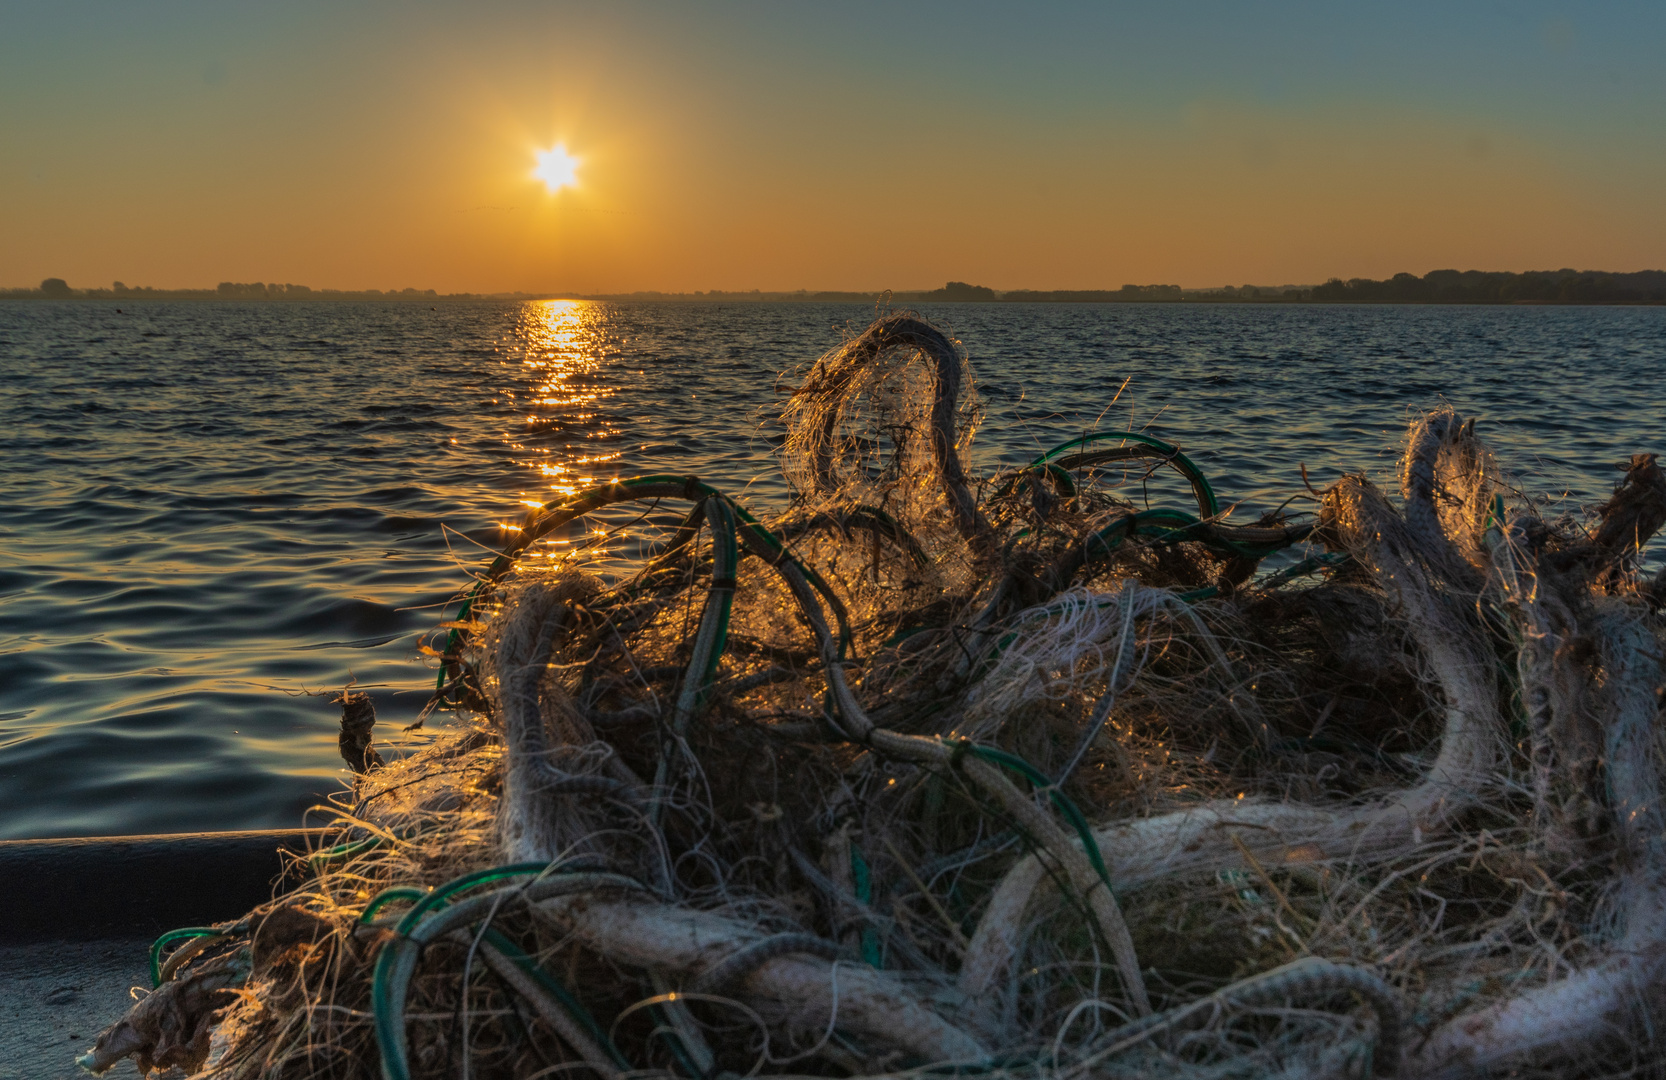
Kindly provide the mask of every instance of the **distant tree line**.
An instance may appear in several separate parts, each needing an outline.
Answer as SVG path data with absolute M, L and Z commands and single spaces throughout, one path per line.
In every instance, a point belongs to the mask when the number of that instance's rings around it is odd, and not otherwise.
M 1559 271 L 1501 272 L 1437 270 L 1420 277 L 1404 272 L 1384 281 L 1358 278 L 1345 281 L 1334 278 L 1319 286 L 1227 286 L 1216 289 L 1186 289 L 1174 284 L 1127 284 L 1116 290 L 998 290 L 955 280 L 938 289 L 879 293 L 799 290 L 795 292 L 642 292 L 597 296 L 593 299 L 692 301 L 814 301 L 919 303 L 942 302 L 1123 303 L 1322 303 L 1497 304 L 1520 303 L 1604 304 L 1666 303 L 1666 271 L 1653 270 L 1623 273 L 1564 269 Z
M 1053 291 L 1019 290 L 1001 292 L 989 287 L 951 280 L 941 288 L 930 290 L 894 290 L 881 293 L 853 291 L 818 291 L 768 292 L 753 290 L 748 292 L 698 291 L 691 293 L 673 293 L 654 291 L 599 295 L 590 298 L 611 300 L 730 301 L 816 301 L 866 303 L 889 300 L 894 303 L 967 302 L 1132 302 L 1177 301 L 1183 298 L 1179 285 L 1124 285 L 1118 290 L 1059 290 Z
M 604 300 L 698 301 L 820 301 L 853 303 L 1010 302 L 1080 303 L 1175 302 L 1234 303 L 1566 304 L 1666 304 L 1666 271 L 1652 270 L 1624 273 L 1564 269 L 1555 271 L 1503 272 L 1437 270 L 1420 277 L 1404 272 L 1385 280 L 1333 278 L 1318 286 L 1227 286 L 1217 289 L 1185 289 L 1173 284 L 1124 285 L 1118 290 L 998 290 L 961 281 L 949 281 L 940 289 L 877 293 L 797 290 L 793 292 L 733 291 L 674 293 L 651 291 L 604 295 L 503 293 L 493 294 L 451 293 L 415 289 L 343 291 L 288 284 L 222 282 L 213 290 L 173 290 L 129 287 L 118 281 L 109 288 L 74 289 L 62 278 L 46 278 L 37 289 L 0 290 L 0 299 L 186 299 L 256 301 L 336 300 L 427 300 L 534 299 L 558 296 Z
M 117 280 L 108 288 L 72 288 L 63 278 L 46 278 L 37 289 L 0 289 L 0 299 L 122 299 L 278 301 L 317 300 L 388 300 L 485 299 L 485 295 L 468 293 L 439 294 L 434 290 L 350 290 L 317 289 L 295 284 L 222 282 L 215 289 L 161 289 L 149 287 L 130 287 Z M 526 298 L 528 294 L 516 293 L 504 298 Z
M 1000 295 L 1001 300 L 1012 302 L 1093 303 L 1098 302 L 1177 302 L 1184 298 L 1181 286 L 1160 284 L 1143 285 L 1125 284 L 1118 290 L 1054 290 L 1048 291 L 1026 290 L 1011 290 Z
M 1624 273 L 1563 269 L 1554 271 L 1500 272 L 1437 270 L 1420 277 L 1404 272 L 1382 281 L 1358 278 L 1345 281 L 1335 278 L 1310 290 L 1299 299 L 1332 303 L 1489 304 L 1530 303 L 1567 304 L 1611 304 L 1666 303 L 1666 271 L 1652 270 Z

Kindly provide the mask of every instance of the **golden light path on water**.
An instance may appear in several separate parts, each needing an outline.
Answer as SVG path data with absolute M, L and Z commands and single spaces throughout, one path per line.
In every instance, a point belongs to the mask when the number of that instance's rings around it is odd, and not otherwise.
M 615 440 L 621 433 L 603 419 L 597 405 L 616 392 L 598 378 L 608 340 L 606 313 L 603 306 L 580 300 L 547 300 L 524 305 L 516 328 L 530 385 L 525 428 L 510 448 L 529 455 L 521 459 L 545 481 L 539 497 L 520 500 L 531 509 L 571 495 L 602 480 L 604 467 L 620 458 L 622 452 L 587 452 L 576 443 Z M 575 538 L 558 536 L 542 540 L 532 555 L 556 559 Z M 503 521 L 504 531 L 518 531 L 519 526 Z

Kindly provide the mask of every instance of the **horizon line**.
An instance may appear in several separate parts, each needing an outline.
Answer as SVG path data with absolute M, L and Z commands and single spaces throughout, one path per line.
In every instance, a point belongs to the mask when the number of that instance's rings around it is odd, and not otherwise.
M 1554 270 L 1496 271 L 1436 269 L 1420 277 L 1404 272 L 1383 279 L 1331 277 L 1324 282 L 1263 285 L 1184 286 L 1172 284 L 1124 284 L 1117 288 L 996 288 L 952 280 L 940 287 L 908 289 L 712 289 L 678 290 L 652 289 L 589 291 L 563 289 L 440 293 L 434 289 L 338 289 L 274 282 L 221 282 L 213 287 L 162 288 L 151 286 L 128 286 L 117 280 L 107 287 L 74 288 L 63 278 L 47 277 L 37 286 L 0 288 L 0 299 L 211 299 L 240 300 L 371 299 L 421 300 L 540 299 L 608 300 L 627 299 L 785 299 L 847 301 L 882 300 L 888 296 L 901 301 L 998 301 L 1004 299 L 1059 297 L 1084 300 L 1177 300 L 1187 296 L 1240 297 L 1295 300 L 1320 290 L 1396 287 L 1402 292 L 1416 286 L 1434 286 L 1433 277 L 1456 285 L 1460 279 L 1479 284 L 1480 279 L 1541 281 L 1592 278 L 1646 286 L 1629 292 L 1656 294 L 1666 287 L 1666 270 L 1613 271 L 1561 268 Z

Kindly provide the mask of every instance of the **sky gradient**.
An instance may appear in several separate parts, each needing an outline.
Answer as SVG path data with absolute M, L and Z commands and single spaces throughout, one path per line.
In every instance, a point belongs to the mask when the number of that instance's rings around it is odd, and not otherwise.
M 1464 4 L 730 4 L 40 3 L 12 1 L 0 8 L 0 288 L 60 275 L 76 286 L 205 287 L 224 280 L 304 283 L 316 288 L 567 291 L 927 288 L 955 278 L 1003 289 L 1296 283 L 1437 269 L 1645 269 L 1666 263 L 1666 4 Z M 581 160 L 578 187 L 551 195 L 531 174 L 535 153 L 559 141 Z

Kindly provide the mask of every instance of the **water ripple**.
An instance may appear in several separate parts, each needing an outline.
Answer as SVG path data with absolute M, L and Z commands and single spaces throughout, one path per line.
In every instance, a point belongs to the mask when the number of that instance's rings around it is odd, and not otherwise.
M 340 788 L 335 711 L 323 693 L 354 679 L 373 696 L 395 750 L 431 685 L 415 645 L 525 507 L 605 478 L 655 471 L 693 472 L 766 507 L 786 499 L 776 466 L 779 373 L 812 359 L 873 314 L 867 305 L 345 304 L 91 303 L 0 303 L 0 446 L 8 466 L 0 475 L 0 838 L 293 825 L 319 795 Z M 1086 429 L 1140 427 L 1182 443 L 1245 514 L 1303 490 L 1300 466 L 1320 485 L 1351 469 L 1388 474 L 1409 411 L 1444 399 L 1476 415 L 1507 468 L 1573 508 L 1603 498 L 1631 452 L 1664 450 L 1666 309 L 992 305 L 929 307 L 969 348 L 988 412 L 973 458 L 983 470 L 1019 462 Z

